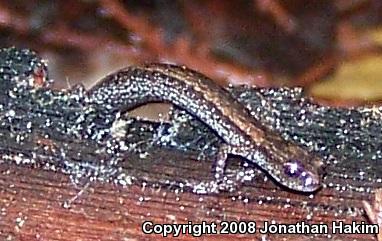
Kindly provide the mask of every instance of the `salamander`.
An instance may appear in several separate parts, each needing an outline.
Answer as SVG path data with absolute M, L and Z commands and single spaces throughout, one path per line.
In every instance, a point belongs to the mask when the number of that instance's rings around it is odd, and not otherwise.
M 289 189 L 301 192 L 313 192 L 319 189 L 321 185 L 323 160 L 296 144 L 285 140 L 278 134 L 272 131 L 249 114 L 247 109 L 231 96 L 229 92 L 204 75 L 185 67 L 167 64 L 147 64 L 147 65 L 127 67 L 108 75 L 88 91 L 89 101 L 93 104 L 100 105 L 112 111 L 124 112 L 144 104 L 152 102 L 168 102 L 184 110 L 201 121 L 214 131 L 224 142 L 214 162 L 214 175 L 222 190 L 227 185 L 224 171 L 228 155 L 240 156 L 255 164 L 272 177 L 274 181 Z

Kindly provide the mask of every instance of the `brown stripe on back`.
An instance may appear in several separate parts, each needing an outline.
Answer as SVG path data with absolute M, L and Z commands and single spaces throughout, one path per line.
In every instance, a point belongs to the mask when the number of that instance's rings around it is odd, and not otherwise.
M 146 70 L 156 71 L 176 79 L 184 81 L 202 96 L 205 100 L 214 104 L 217 110 L 219 110 L 222 114 L 226 118 L 236 126 L 244 133 L 257 143 L 263 142 L 264 136 L 264 131 L 254 125 L 253 121 L 253 117 L 250 116 L 244 106 L 239 103 L 225 90 L 210 79 L 203 75 L 184 67 L 180 67 L 172 65 L 160 64 L 152 64 L 144 66 Z

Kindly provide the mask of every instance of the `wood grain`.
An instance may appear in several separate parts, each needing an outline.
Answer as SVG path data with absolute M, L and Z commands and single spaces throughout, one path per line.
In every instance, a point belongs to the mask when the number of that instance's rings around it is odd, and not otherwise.
M 166 240 L 158 235 L 147 235 L 142 233 L 141 224 L 147 220 L 157 223 L 186 223 L 190 221 L 197 223 L 204 221 L 218 223 L 223 220 L 236 221 L 256 221 L 259 226 L 265 221 L 273 220 L 279 223 L 291 223 L 304 220 L 308 222 L 329 224 L 333 221 L 357 222 L 368 221 L 361 213 L 353 217 L 355 211 L 345 211 L 350 209 L 359 210 L 362 206 L 362 200 L 371 199 L 370 195 L 348 192 L 339 192 L 332 189 L 322 189 L 313 197 L 291 193 L 275 186 L 271 181 L 264 182 L 262 174 L 257 178 L 258 182 L 247 183 L 234 193 L 227 193 L 200 195 L 178 188 L 170 187 L 160 183 L 165 180 L 173 180 L 192 179 L 196 182 L 210 178 L 209 168 L 210 162 L 201 162 L 176 152 L 158 151 L 143 164 L 141 159 L 129 155 L 125 169 L 135 173 L 137 181 L 131 185 L 123 186 L 111 183 L 91 182 L 87 188 L 75 186 L 66 174 L 5 162 L 0 165 L 0 237 L 5 240 Z M 203 240 L 256 240 L 262 236 L 257 233 L 253 235 L 203 235 Z M 300 235 L 271 235 L 264 240 L 327 240 L 328 236 L 311 237 Z M 373 235 L 331 235 L 332 240 L 376 240 Z M 84 189 L 83 193 L 73 201 L 69 208 L 64 208 L 64 204 Z M 195 238 L 189 235 L 184 235 L 178 240 L 190 240 Z M 231 164 L 228 173 L 235 172 Z M 152 165 L 145 165 L 151 161 Z M 136 169 L 132 168 L 136 163 Z M 177 161 L 175 166 L 173 160 Z

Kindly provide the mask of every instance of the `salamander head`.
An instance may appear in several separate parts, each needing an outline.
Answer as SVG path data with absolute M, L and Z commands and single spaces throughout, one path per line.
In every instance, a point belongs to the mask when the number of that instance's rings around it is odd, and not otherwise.
M 321 184 L 321 169 L 320 164 L 314 161 L 309 163 L 305 162 L 304 163 L 296 159 L 292 159 L 285 163 L 284 163 L 282 168 L 281 173 L 282 178 L 281 183 L 290 188 L 297 191 L 306 192 L 313 192 L 320 188 Z
M 278 183 L 292 190 L 300 192 L 315 192 L 321 187 L 323 170 L 322 168 L 324 161 L 318 156 L 293 143 L 286 141 L 274 133 L 268 132 L 266 135 L 266 139 L 258 149 L 266 154 L 265 157 L 267 161 L 262 166 Z

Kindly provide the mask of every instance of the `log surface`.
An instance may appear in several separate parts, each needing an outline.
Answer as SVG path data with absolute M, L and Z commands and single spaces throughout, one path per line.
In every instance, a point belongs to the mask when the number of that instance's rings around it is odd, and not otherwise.
M 87 92 L 81 88 L 64 91 L 56 91 L 43 84 L 36 87 L 37 80 L 32 86 L 25 85 L 23 79 L 41 80 L 47 76 L 36 75 L 36 68 L 42 68 L 37 56 L 29 53 L 22 58 L 30 58 L 15 71 L 2 72 L 0 144 L 0 236 L 2 240 L 161 240 L 162 236 L 142 233 L 142 222 L 149 221 L 159 224 L 215 222 L 218 226 L 221 221 L 255 221 L 258 229 L 267 221 L 286 224 L 300 222 L 331 225 L 333 221 L 356 222 L 369 222 L 364 212 L 362 201 L 372 201 L 375 189 L 381 187 L 381 130 L 378 108 L 352 109 L 338 109 L 318 106 L 305 101 L 303 96 L 290 90 L 286 92 L 281 89 L 277 91 L 270 89 L 250 90 L 251 94 L 245 88 L 235 94 L 239 100 L 244 92 L 243 101 L 253 105 L 254 117 L 279 132 L 286 139 L 301 136 L 296 143 L 303 146 L 311 140 L 315 143 L 305 146 L 327 159 L 327 172 L 323 188 L 313 195 L 294 193 L 277 185 L 255 166 L 245 164 L 243 160 L 231 157 L 226 175 L 233 177 L 242 172 L 246 178 L 235 191 L 202 194 L 204 184 L 213 182 L 211 167 L 215 148 L 219 145 L 219 139 L 200 123 L 189 118 L 182 122 L 184 114 L 178 112 L 170 123 L 160 123 L 129 119 L 122 127 L 124 135 L 116 140 L 97 135 L 102 130 L 108 132 L 111 128 L 111 123 L 106 123 L 104 116 L 85 105 L 81 98 Z M 257 230 L 256 234 L 203 235 L 203 239 L 214 240 L 332 240 L 376 240 L 376 236 L 371 234 L 323 234 L 316 235 L 260 234 Z M 302 127 L 293 116 L 302 117 L 293 112 L 303 110 L 305 114 L 304 120 Z M 12 50 L 2 50 L 12 57 L 20 52 Z M 180 240 L 194 239 L 191 234 L 181 235 Z M 276 124 L 281 117 L 284 124 L 281 128 Z M 12 76 L 19 76 L 17 84 Z M 262 100 L 269 105 L 258 105 Z M 110 155 L 108 144 L 113 148 Z M 0 64 L 9 66 L 9 61 Z M 50 120 L 51 125 L 46 125 L 46 120 Z M 211 143 L 207 150 L 202 148 Z

